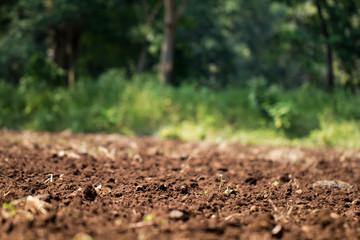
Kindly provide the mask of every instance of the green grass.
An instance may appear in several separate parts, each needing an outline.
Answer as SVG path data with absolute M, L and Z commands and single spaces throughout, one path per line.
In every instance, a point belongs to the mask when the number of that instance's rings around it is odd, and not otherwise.
M 278 86 L 267 86 L 263 79 L 252 79 L 247 87 L 230 87 L 218 90 L 186 84 L 176 88 L 160 84 L 153 75 L 144 75 L 128 80 L 118 70 L 111 70 L 94 81 L 83 79 L 77 82 L 73 89 L 61 87 L 50 87 L 29 77 L 24 79 L 16 87 L 0 81 L 0 127 L 22 130 L 28 129 L 36 131 L 61 131 L 67 129 L 80 133 L 93 132 L 119 133 L 126 135 L 149 135 L 186 140 L 206 140 L 217 141 L 228 140 L 248 144 L 293 145 L 314 145 L 360 147 L 360 111 L 360 96 L 354 95 L 341 91 L 330 94 L 318 89 L 306 86 L 293 90 L 285 90 Z

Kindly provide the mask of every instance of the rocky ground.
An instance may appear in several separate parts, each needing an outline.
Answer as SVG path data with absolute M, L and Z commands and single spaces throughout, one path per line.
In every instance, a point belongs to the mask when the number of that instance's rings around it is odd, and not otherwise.
M 245 146 L 227 143 L 189 142 L 162 140 L 151 138 L 131 138 L 114 135 L 73 135 L 66 132 L 54 134 L 44 133 L 18 132 L 1 130 L 0 138 L 0 239 L 74 239 L 79 240 L 102 239 L 329 239 L 360 239 L 360 150 L 342 149 L 314 149 L 261 146 Z

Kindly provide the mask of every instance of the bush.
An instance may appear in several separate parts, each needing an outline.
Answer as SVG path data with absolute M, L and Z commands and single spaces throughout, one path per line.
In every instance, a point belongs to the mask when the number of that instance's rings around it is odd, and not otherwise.
M 34 53 L 31 57 L 27 64 L 25 68 L 25 78 L 31 78 L 34 82 L 35 80 L 37 85 L 41 83 L 50 86 L 62 86 L 66 85 L 66 81 L 65 77 L 66 73 L 63 69 L 59 67 L 52 61 L 46 57 L 42 54 L 38 53 Z
M 144 74 L 128 80 L 121 70 L 112 69 L 101 75 L 96 81 L 89 79 L 80 79 L 71 90 L 61 86 L 55 87 L 40 83 L 32 77 L 24 77 L 17 87 L 0 80 L 0 126 L 15 129 L 28 129 L 46 131 L 59 131 L 70 129 L 75 132 L 113 132 L 129 135 L 155 135 L 167 138 L 174 138 L 189 140 L 211 139 L 215 140 L 232 139 L 246 143 L 276 143 L 287 144 L 308 143 L 324 145 L 359 146 L 354 137 L 360 135 L 358 126 L 360 121 L 359 96 L 340 91 L 332 94 L 306 86 L 288 91 L 276 85 L 267 86 L 265 79 L 256 79 L 246 88 L 229 87 L 220 90 L 216 90 L 187 83 L 177 87 L 163 86 L 153 74 Z
M 264 104 L 264 107 L 266 111 L 273 121 L 274 125 L 277 129 L 282 129 L 287 130 L 294 126 L 293 125 L 294 118 L 296 114 L 295 106 L 293 102 L 289 100 L 285 101 L 280 101 L 273 104 L 272 105 Z
M 262 114 L 266 118 L 270 119 L 272 123 L 276 129 L 285 130 L 285 131 L 293 128 L 294 124 L 293 122 L 297 114 L 295 105 L 293 101 L 286 96 L 285 90 L 281 87 L 277 85 L 268 86 L 266 79 L 262 78 L 250 80 L 249 85 L 250 90 L 249 93 L 249 98 L 250 104 Z

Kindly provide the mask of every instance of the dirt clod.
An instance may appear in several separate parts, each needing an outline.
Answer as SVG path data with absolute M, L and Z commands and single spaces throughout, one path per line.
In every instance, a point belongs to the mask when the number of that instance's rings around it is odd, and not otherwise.
M 94 201 L 97 195 L 97 193 L 95 189 L 92 185 L 88 185 L 84 190 L 83 193 L 84 199 L 90 201 Z
M 186 185 L 182 185 L 180 188 L 180 192 L 183 194 L 187 194 L 189 190 L 188 186 Z

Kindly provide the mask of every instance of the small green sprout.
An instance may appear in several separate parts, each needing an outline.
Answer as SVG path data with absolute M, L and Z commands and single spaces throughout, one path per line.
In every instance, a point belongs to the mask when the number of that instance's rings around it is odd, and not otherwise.
M 133 158 L 135 156 L 135 152 L 131 151 L 129 151 L 128 156 L 129 158 Z
M 164 226 L 168 224 L 166 219 L 162 219 L 160 223 L 162 225 L 160 226 Z
M 233 190 L 227 187 L 225 191 L 224 192 L 225 195 L 229 195 L 232 191 L 233 193 Z
M 3 208 L 6 210 L 10 211 L 15 210 L 15 207 L 10 203 L 5 203 L 2 205 L 2 209 Z
M 143 220 L 143 222 L 149 222 L 153 220 L 155 216 L 155 215 L 151 213 L 152 214 L 149 214 L 146 216 L 145 217 Z
M 223 179 L 223 174 L 219 174 L 220 180 L 220 182 L 218 190 L 220 190 L 220 189 L 222 186 L 222 184 L 223 186 L 226 181 L 226 179 Z
M 277 181 L 275 181 L 271 184 L 276 187 L 279 186 L 279 182 Z
M 5 218 L 9 218 L 17 216 L 16 215 L 16 210 L 14 206 L 10 203 L 4 203 L 2 206 L 2 207 L 5 211 L 2 213 Z

